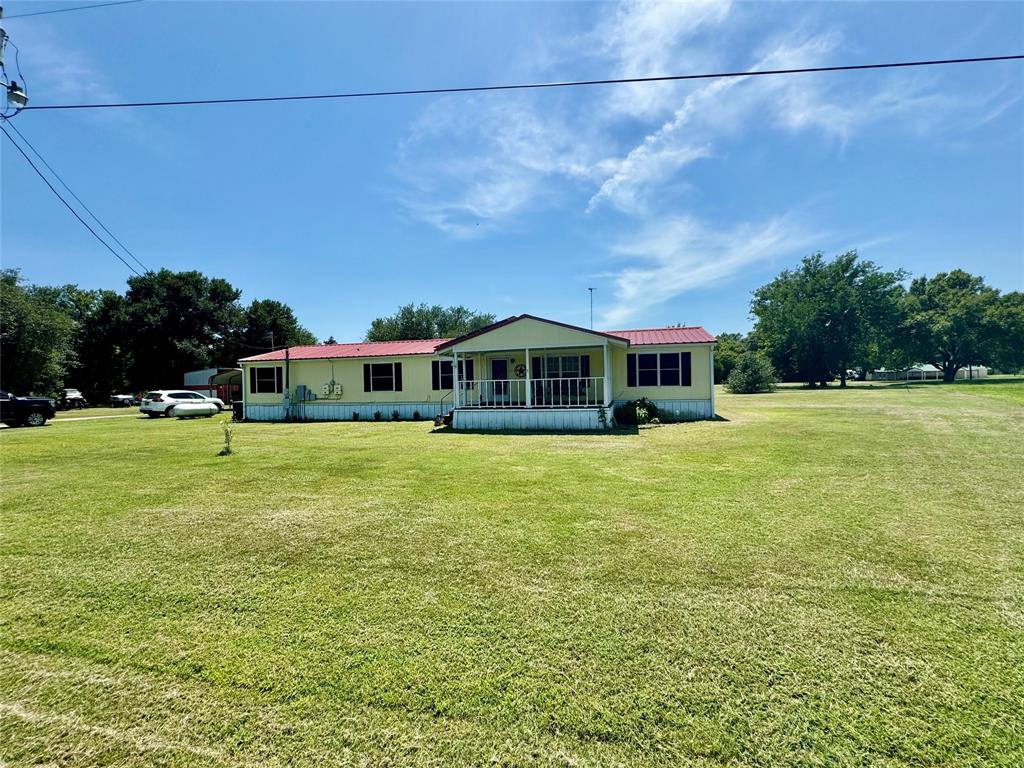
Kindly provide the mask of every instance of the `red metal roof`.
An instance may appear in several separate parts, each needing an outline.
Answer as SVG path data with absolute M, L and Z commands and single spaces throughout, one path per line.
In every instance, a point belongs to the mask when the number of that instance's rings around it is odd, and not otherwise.
M 409 340 L 382 342 L 366 342 L 301 346 L 289 348 L 290 360 L 355 358 L 429 354 L 433 354 L 439 344 L 448 341 L 448 339 L 432 339 L 428 340 Z M 286 358 L 284 349 L 245 358 L 241 362 L 282 361 Z
M 628 340 L 631 345 L 650 345 L 700 343 L 714 343 L 717 339 L 701 327 L 666 327 L 662 328 L 610 331 L 608 333 Z
M 433 354 L 450 343 L 452 339 L 430 339 L 381 342 L 364 342 L 339 344 L 290 347 L 289 354 L 291 360 L 385 357 L 426 354 Z M 714 343 L 717 339 L 701 327 L 668 327 L 646 329 L 594 332 L 599 335 L 621 338 L 631 345 L 652 345 L 706 343 Z M 284 349 L 244 358 L 240 362 L 282 361 L 286 358 Z M 517 316 L 490 326 L 487 330 L 503 325 L 526 316 Z

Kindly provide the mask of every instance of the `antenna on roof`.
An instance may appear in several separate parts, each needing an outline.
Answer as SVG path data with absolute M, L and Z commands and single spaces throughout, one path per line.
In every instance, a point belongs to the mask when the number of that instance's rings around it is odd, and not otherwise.
M 592 330 L 594 326 L 593 319 L 593 297 L 594 287 L 588 288 L 590 296 L 590 329 Z

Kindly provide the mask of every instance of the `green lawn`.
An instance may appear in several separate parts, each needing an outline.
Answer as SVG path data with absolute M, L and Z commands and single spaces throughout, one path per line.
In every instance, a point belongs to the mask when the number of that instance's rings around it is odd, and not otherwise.
M 0 431 L 0 764 L 77 766 L 734 765 L 1022 765 L 1024 746 L 1024 383 L 863 388 L 718 398 L 723 421 L 666 426 L 623 435 L 465 435 L 431 432 L 427 423 L 235 425 L 235 456 L 217 457 L 222 437 L 217 420 L 104 419 Z

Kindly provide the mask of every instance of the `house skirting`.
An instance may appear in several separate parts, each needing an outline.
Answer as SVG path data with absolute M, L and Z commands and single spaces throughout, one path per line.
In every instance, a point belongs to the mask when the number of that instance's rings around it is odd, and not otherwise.
M 588 431 L 601 429 L 597 408 L 551 408 L 547 409 L 507 408 L 462 408 L 454 410 L 452 427 L 457 430 L 501 431 L 506 430 L 566 431 Z
M 422 420 L 433 420 L 442 410 L 441 404 L 437 402 L 385 403 L 344 403 L 321 401 L 293 402 L 290 408 L 290 419 L 296 421 L 352 421 L 356 412 L 360 421 L 375 421 L 375 412 L 380 412 L 382 420 L 390 422 L 393 418 L 393 412 L 397 411 L 401 420 L 412 420 L 417 412 Z M 252 421 L 285 421 L 285 404 L 265 405 L 247 404 L 245 408 L 245 419 Z M 445 412 L 451 408 L 450 403 L 445 403 L 444 408 Z
M 714 417 L 711 399 L 693 400 L 659 400 L 651 399 L 661 414 L 660 420 L 664 422 L 677 421 L 687 421 L 709 419 Z M 613 407 L 617 407 L 628 401 L 616 400 Z

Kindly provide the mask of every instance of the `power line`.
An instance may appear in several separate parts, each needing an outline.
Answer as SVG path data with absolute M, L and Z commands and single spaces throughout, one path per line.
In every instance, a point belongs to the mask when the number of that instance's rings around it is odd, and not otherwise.
M 29 156 L 13 138 L 4 125 L 0 123 L 0 129 L 8 139 L 18 150 L 39 177 L 43 180 L 53 193 L 86 229 L 108 250 L 131 271 L 137 276 L 143 276 L 134 267 L 119 254 L 102 238 L 96 232 L 61 195 L 34 163 Z
M 480 86 L 353 92 L 327 94 L 183 100 L 26 106 L 24 110 L 55 110 L 205 105 L 320 100 L 480 92 L 562 88 L 586 86 L 677 81 L 828 72 L 885 69 L 989 62 L 1024 59 L 1024 54 L 1013 55 L 838 66 L 726 72 L 698 74 L 533 83 Z
M 98 8 L 142 2 L 144 0 L 118 0 L 115 2 L 110 2 L 59 9 L 26 13 L 3 17 L 4 20 L 28 17 L 45 15 Z
M 50 172 L 64 187 L 67 191 L 110 237 L 146 272 L 153 271 L 145 264 L 126 246 L 114 235 L 90 208 L 84 203 L 25 136 L 20 132 L 12 122 L 8 122 L 9 127 L 15 132 L 22 141 L 38 158 Z

